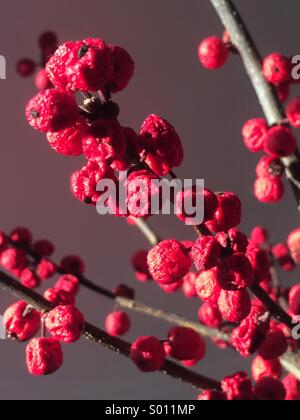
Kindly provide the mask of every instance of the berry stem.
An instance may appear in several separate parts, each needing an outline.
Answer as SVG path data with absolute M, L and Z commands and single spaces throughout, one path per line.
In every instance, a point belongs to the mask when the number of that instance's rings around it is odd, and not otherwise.
M 161 239 L 159 236 L 155 231 L 150 225 L 148 222 L 141 218 L 137 218 L 139 219 L 134 219 L 134 222 L 137 227 L 142 233 L 146 238 L 148 241 L 152 246 L 156 246 L 160 241 L 161 243 Z
M 286 115 L 282 105 L 279 100 L 274 89 L 264 78 L 261 67 L 262 59 L 250 34 L 238 11 L 231 0 L 210 0 L 216 11 L 222 21 L 242 59 L 247 73 L 251 81 L 267 120 L 270 126 L 277 125 L 281 125 L 282 121 L 286 120 Z M 300 212 L 300 154 L 298 149 L 295 154 L 289 157 L 282 159 L 285 169 L 286 176 L 291 186 L 292 190 L 297 202 L 298 211 Z
M 25 301 L 37 310 L 46 313 L 52 310 L 55 306 L 40 295 L 34 291 L 23 286 L 17 281 L 5 273 L 0 270 L 0 288 L 11 293 L 15 296 Z M 210 389 L 215 389 L 220 390 L 220 383 L 213 379 L 208 378 L 184 368 L 170 361 L 166 360 L 161 372 L 165 375 L 169 376 L 181 382 L 192 385 L 194 388 L 203 390 Z M 131 344 L 120 339 L 109 336 L 108 334 L 89 323 L 85 323 L 85 326 L 83 336 L 87 339 L 103 346 L 110 350 L 126 357 L 130 357 L 130 352 Z

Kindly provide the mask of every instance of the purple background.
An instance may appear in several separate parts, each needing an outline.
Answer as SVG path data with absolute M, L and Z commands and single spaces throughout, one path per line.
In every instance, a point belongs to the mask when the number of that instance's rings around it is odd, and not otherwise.
M 213 189 L 236 191 L 244 202 L 244 219 L 242 228 L 247 232 L 257 223 L 263 224 L 272 229 L 274 242 L 284 239 L 291 229 L 297 227 L 299 220 L 293 197 L 288 191 L 281 206 L 264 206 L 256 202 L 251 194 L 257 157 L 244 150 L 239 130 L 246 119 L 262 115 L 256 99 L 238 58 L 233 57 L 223 71 L 212 73 L 204 71 L 199 65 L 196 52 L 199 41 L 207 36 L 221 33 L 221 26 L 208 0 L 159 0 L 146 1 L 134 0 L 85 0 L 19 1 L 13 0 L 2 5 L 0 17 L 0 53 L 6 56 L 8 64 L 8 81 L 0 81 L 1 107 L 1 158 L 0 163 L 1 227 L 8 231 L 17 225 L 25 225 L 31 228 L 37 238 L 49 238 L 57 244 L 56 260 L 69 253 L 78 253 L 86 260 L 88 277 L 111 289 L 121 281 L 135 285 L 129 259 L 138 248 L 148 246 L 140 234 L 121 220 L 97 216 L 96 212 L 74 200 L 69 191 L 69 175 L 82 165 L 82 160 L 62 157 L 50 151 L 44 136 L 28 127 L 24 117 L 24 104 L 35 92 L 32 81 L 19 78 L 15 72 L 15 62 L 24 56 L 37 57 L 36 38 L 42 31 L 52 29 L 58 32 L 61 40 L 79 39 L 89 36 L 100 37 L 128 48 L 136 61 L 136 75 L 128 89 L 117 97 L 122 109 L 121 122 L 138 129 L 144 118 L 151 113 L 161 114 L 173 123 L 182 137 L 186 152 L 185 163 L 178 173 L 189 178 L 205 178 L 207 186 Z M 6 399 L 193 399 L 198 394 L 190 388 L 160 375 L 142 375 L 133 367 L 131 362 L 84 340 L 76 345 L 65 347 L 65 364 L 59 373 L 48 378 L 34 379 L 27 374 L 24 362 L 24 346 L 3 340 L 0 344 L 0 398 Z M 276 50 L 288 54 L 300 54 L 299 27 L 300 1 L 259 0 L 245 1 L 238 0 L 238 4 L 264 55 Z M 167 297 L 152 284 L 144 286 L 136 284 L 139 300 L 195 317 L 199 303 L 184 300 L 181 296 Z M 249 362 L 243 360 L 229 352 L 221 352 L 209 346 L 209 356 L 197 368 L 202 373 L 218 378 L 249 366 Z M 112 309 L 112 303 L 83 290 L 78 302 L 90 321 L 102 327 L 105 314 Z M 157 217 L 153 222 L 163 237 L 193 238 L 193 234 L 172 217 Z M 142 333 L 165 337 L 168 326 L 139 316 L 133 316 L 133 330 L 127 339 L 132 340 Z M 13 300 L 6 293 L 1 293 L 1 311 Z

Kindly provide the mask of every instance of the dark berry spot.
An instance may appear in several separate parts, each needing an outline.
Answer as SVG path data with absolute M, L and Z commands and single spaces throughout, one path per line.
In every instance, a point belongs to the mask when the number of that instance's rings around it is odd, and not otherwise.
M 284 171 L 284 167 L 280 160 L 274 160 L 270 165 L 269 170 L 271 175 L 278 177 L 280 177 L 282 176 Z
M 91 198 L 87 197 L 84 198 L 84 203 L 88 205 L 91 204 L 92 201 Z
M 40 114 L 37 110 L 32 110 L 31 113 L 32 117 L 36 119 L 39 118 Z
M 88 51 L 89 50 L 89 46 L 85 45 L 84 45 L 79 49 L 78 54 L 78 58 L 80 59 L 84 57 Z

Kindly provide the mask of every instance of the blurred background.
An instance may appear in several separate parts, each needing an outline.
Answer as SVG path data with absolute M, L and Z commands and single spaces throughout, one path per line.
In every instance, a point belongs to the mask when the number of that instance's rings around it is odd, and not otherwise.
M 24 80 L 15 73 L 16 61 L 24 56 L 38 58 L 37 37 L 45 30 L 55 30 L 62 41 L 92 37 L 99 37 L 127 48 L 136 61 L 136 74 L 128 89 L 116 97 L 121 107 L 121 123 L 137 129 L 150 113 L 157 113 L 168 119 L 181 135 L 185 148 L 185 163 L 177 173 L 184 178 L 205 178 L 206 186 L 215 190 L 235 191 L 241 197 L 244 207 L 243 230 L 248 233 L 258 223 L 272 230 L 272 242 L 285 240 L 289 232 L 300 224 L 294 200 L 289 190 L 280 206 L 260 205 L 253 197 L 254 170 L 258 158 L 244 149 L 240 133 L 242 124 L 249 118 L 261 116 L 261 111 L 238 57 L 233 57 L 221 71 L 207 72 L 198 64 L 197 47 L 202 38 L 212 35 L 222 35 L 222 28 L 208 0 L 154 0 L 150 2 L 145 0 L 84 0 L 18 1 L 12 0 L 2 5 L 0 17 L 0 53 L 6 57 L 8 65 L 7 81 L 0 81 L 1 109 L 0 123 L 1 131 L 0 176 L 1 206 L 1 229 L 9 231 L 20 224 L 29 227 L 37 239 L 48 238 L 57 245 L 56 260 L 67 254 L 77 254 L 83 257 L 87 266 L 87 276 L 109 289 L 122 282 L 136 287 L 138 300 L 178 312 L 196 319 L 199 302 L 186 300 L 180 295 L 168 297 L 152 284 L 142 285 L 136 284 L 129 260 L 135 251 L 148 245 L 138 231 L 113 217 L 99 217 L 93 209 L 83 206 L 72 197 L 69 188 L 70 173 L 82 166 L 82 159 L 61 157 L 50 150 L 44 136 L 28 127 L 24 117 L 24 106 L 36 90 L 32 79 Z M 100 347 L 82 340 L 79 344 L 65 347 L 65 364 L 56 375 L 40 379 L 29 377 L 24 362 L 24 345 L 4 341 L 0 341 L 0 399 L 151 399 L 193 399 L 198 395 L 194 390 L 159 374 L 149 375 L 140 374 L 131 362 Z M 251 0 L 235 0 L 263 54 L 276 51 L 291 55 L 300 53 L 299 33 L 300 15 L 300 2 L 296 0 Z M 218 378 L 249 367 L 251 363 L 230 352 L 221 352 L 208 343 L 208 356 L 197 368 L 201 373 Z M 88 320 L 102 327 L 107 313 L 112 310 L 112 303 L 83 289 L 78 302 Z M 160 216 L 151 221 L 164 238 L 194 239 L 192 232 L 171 216 Z M 127 340 L 133 340 L 142 334 L 165 337 L 169 326 L 140 316 L 132 316 L 133 328 Z M 1 312 L 14 300 L 8 295 L 1 291 L 0 306 Z M 298 280 L 294 274 L 285 278 L 290 283 Z M 297 86 L 293 94 L 298 95 Z

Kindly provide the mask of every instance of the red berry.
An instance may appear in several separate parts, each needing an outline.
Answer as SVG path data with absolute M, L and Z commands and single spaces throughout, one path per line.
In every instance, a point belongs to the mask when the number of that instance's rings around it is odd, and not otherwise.
M 287 108 L 287 115 L 292 125 L 297 128 L 300 128 L 300 99 L 299 97 L 290 102 Z
M 165 360 L 165 354 L 163 346 L 156 337 L 141 337 L 132 344 L 130 354 L 131 358 L 141 372 L 154 372 L 159 370 L 163 367 Z
M 289 308 L 294 315 L 296 315 L 300 314 L 300 284 L 298 284 L 291 288 L 291 289 L 289 293 Z
M 291 232 L 288 238 L 287 244 L 290 251 L 291 255 L 297 265 L 298 264 L 300 263 L 300 227 L 292 232 Z
M 256 153 L 262 151 L 264 147 L 264 140 L 269 128 L 266 120 L 262 119 L 253 119 L 246 122 L 242 129 L 242 133 L 244 140 L 245 145 L 251 152 Z
M 284 83 L 277 86 L 276 87 L 276 91 L 279 101 L 283 103 L 286 102 L 290 95 L 291 91 L 291 87 L 290 83 Z
M 7 247 L 9 240 L 8 242 L 8 238 L 7 235 L 3 232 L 0 231 L 0 251 L 2 251 Z
M 46 290 L 44 294 L 44 298 L 55 305 L 55 306 L 68 305 L 75 305 L 76 303 L 74 295 L 63 290 L 54 288 L 53 288 Z
M 281 382 L 273 378 L 269 377 L 265 377 L 265 378 L 260 379 L 257 383 L 255 387 L 255 396 L 257 400 L 264 401 L 281 401 L 285 400 L 286 394 L 285 388 Z
M 258 178 L 282 177 L 282 176 L 284 172 L 284 167 L 282 163 L 279 159 L 270 156 L 266 156 L 262 158 L 261 159 L 256 168 L 256 174 Z
M 194 263 L 196 268 L 199 272 L 206 271 L 217 266 L 222 250 L 221 246 L 215 238 L 211 236 L 202 237 L 197 240 L 192 249 L 191 254 Z
M 219 299 L 218 303 L 219 309 L 224 319 L 232 323 L 239 323 L 245 319 L 249 315 L 251 311 L 251 300 L 249 294 L 247 290 L 233 291 L 222 290 Z
M 252 375 L 255 382 L 257 382 L 263 378 L 268 377 L 275 378 L 273 379 L 279 380 L 281 377 L 283 370 L 280 362 L 279 359 L 275 359 L 267 361 L 262 358 L 263 357 L 258 356 L 253 360 L 252 367 Z
M 282 55 L 277 53 L 273 53 L 264 59 L 262 67 L 264 76 L 268 82 L 272 84 L 277 86 L 290 81 L 292 72 L 292 67 L 290 59 Z
M 38 90 L 43 91 L 49 89 L 51 89 L 53 86 L 48 77 L 45 69 L 41 69 L 37 74 L 35 78 L 35 85 Z
M 218 282 L 221 288 L 227 290 L 238 290 L 245 289 L 251 286 L 254 280 L 254 274 L 253 269 L 251 263 L 244 253 L 237 253 L 232 256 L 228 258 L 222 259 L 219 263 L 217 269 L 217 276 Z
M 28 305 L 26 302 L 20 301 L 10 306 L 5 312 L 3 318 L 3 324 L 9 336 L 21 342 L 26 341 L 30 339 L 35 336 L 39 330 L 41 325 L 41 314 Z
M 119 284 L 113 291 L 113 292 L 117 297 L 126 298 L 132 300 L 136 299 L 135 298 L 135 290 L 128 286 L 124 284 Z
M 204 391 L 197 399 L 197 400 L 202 401 L 227 401 L 226 394 L 219 391 Z
M 33 75 L 36 69 L 36 64 L 33 60 L 29 59 L 21 59 L 17 64 L 17 71 L 21 77 L 29 77 Z
M 60 266 L 62 271 L 68 274 L 78 275 L 82 275 L 84 273 L 85 269 L 85 265 L 83 261 L 80 257 L 76 256 L 67 256 L 62 259 L 61 264 Z
M 56 274 L 57 269 L 56 264 L 51 261 L 47 259 L 42 259 L 40 263 L 38 264 L 37 269 L 37 275 L 43 280 L 47 280 L 54 276 L 55 272 Z
M 204 218 L 202 222 L 206 222 L 213 219 L 215 213 L 218 207 L 218 200 L 216 194 L 209 190 L 205 189 L 198 193 L 196 187 L 192 187 L 192 188 L 181 191 L 177 194 L 176 201 L 176 214 L 178 218 L 182 221 L 186 223 L 188 221 L 190 225 L 199 224 L 199 221 L 195 219 L 196 214 L 190 214 L 186 210 L 186 203 L 189 203 L 194 206 L 197 201 L 203 199 L 204 203 Z M 195 220 L 193 223 L 190 218 L 194 218 Z
M 9 271 L 17 269 L 22 270 L 26 268 L 28 264 L 27 254 L 21 249 L 14 248 L 10 248 L 5 251 L 1 254 L 0 260 L 1 264 L 5 269 Z
M 217 304 L 221 291 L 218 281 L 217 274 L 217 268 L 212 269 L 204 272 L 200 274 L 196 281 L 196 288 L 198 296 L 202 301 L 208 303 L 213 304 Z
M 159 201 L 159 187 L 155 188 L 153 181 L 159 181 L 157 177 L 151 173 L 145 170 L 137 171 L 131 173 L 125 183 L 125 185 L 127 196 L 127 208 L 130 215 L 136 218 L 151 216 L 152 204 L 153 201 L 156 197 Z
M 197 274 L 193 272 L 190 272 L 184 277 L 182 286 L 183 292 L 186 297 L 186 298 L 191 299 L 197 297 L 196 284 Z
M 179 327 L 175 327 L 169 331 L 168 337 L 169 355 L 171 357 L 181 361 L 187 361 L 192 360 L 197 358 L 198 361 L 205 357 L 206 349 L 206 345 L 204 341 L 201 336 L 193 330 L 188 328 Z
M 242 212 L 242 207 L 241 202 L 237 195 L 233 193 L 226 192 L 218 194 L 218 199 L 219 205 L 217 210 L 212 221 L 205 223 L 211 232 L 218 232 L 227 231 L 238 226 L 241 222 Z
M 211 328 L 214 328 L 219 329 L 222 325 L 222 320 L 223 322 L 222 316 L 217 305 L 213 304 L 205 303 L 207 304 L 202 305 L 198 313 L 198 316 L 201 323 Z
M 117 311 L 110 314 L 106 317 L 105 324 L 106 330 L 108 334 L 114 337 L 117 337 L 122 336 L 128 333 L 131 327 L 131 321 L 129 317 L 125 312 L 121 311 Z
M 51 89 L 39 93 L 27 104 L 26 111 L 27 120 L 32 127 L 43 132 L 53 132 L 60 131 L 72 126 L 79 117 L 79 109 L 75 100 L 74 96 L 68 94 L 55 89 Z
M 288 272 L 292 271 L 295 267 L 295 263 L 292 258 L 286 245 L 282 243 L 280 243 L 272 247 L 272 253 L 273 255 L 276 259 L 283 270 Z
M 270 178 L 258 178 L 255 183 L 254 188 L 254 194 L 258 201 L 265 203 L 275 203 L 279 202 L 282 198 L 284 194 L 284 186 L 282 180 L 277 178 L 273 178 L 269 177 Z
M 227 47 L 223 40 L 217 37 L 209 37 L 203 41 L 200 45 L 198 50 L 198 54 L 200 61 L 205 68 L 212 70 L 220 68 L 227 62 L 229 54 Z
M 286 392 L 286 400 L 289 401 L 299 401 L 300 399 L 300 388 L 299 381 L 292 375 L 290 374 L 286 376 L 282 382 L 285 388 Z
M 108 88 L 112 93 L 116 93 L 122 91 L 127 87 L 133 76 L 135 68 L 135 64 L 132 58 L 126 50 L 118 46 L 111 45 L 109 47 L 112 57 L 113 68 L 112 77 L 108 84 Z
M 57 36 L 54 32 L 50 31 L 49 31 L 41 34 L 39 38 L 39 45 L 41 49 L 46 49 L 50 47 L 57 46 L 58 42 L 58 40 Z
M 75 276 L 70 274 L 66 274 L 61 276 L 56 283 L 55 286 L 56 289 L 62 290 L 69 293 L 74 296 L 78 294 L 80 287 L 80 280 L 76 277 Z
M 88 129 L 87 125 L 83 122 L 79 121 L 74 125 L 64 130 L 53 133 L 49 132 L 47 136 L 48 141 L 52 149 L 56 151 L 57 153 L 70 156 L 79 156 L 83 154 L 83 148 L 82 143 Z
M 19 227 L 12 231 L 10 235 L 10 240 L 13 244 L 18 245 L 27 245 L 31 243 L 33 238 L 32 235 L 32 234 L 27 228 Z
M 54 253 L 55 249 L 54 245 L 49 241 L 47 240 L 38 240 L 40 241 L 36 241 L 33 245 L 33 251 L 40 257 L 49 257 Z
M 150 115 L 144 122 L 140 131 L 141 139 L 138 146 L 141 157 L 145 156 L 145 163 L 149 166 L 151 170 L 159 176 L 163 176 L 169 173 L 173 168 L 178 167 L 182 164 L 184 156 L 183 147 L 179 136 L 173 127 L 165 120 L 156 115 Z
M 149 252 L 148 257 L 148 266 L 151 275 L 156 282 L 163 285 L 175 283 L 180 280 L 189 272 L 191 265 L 191 260 L 185 248 L 177 240 L 167 240 L 160 243 Z
M 41 279 L 39 278 L 35 272 L 28 268 L 27 268 L 23 270 L 20 277 L 21 283 L 26 287 L 30 289 L 35 289 L 39 287 L 41 283 Z
M 295 152 L 297 145 L 297 141 L 294 135 L 290 129 L 286 127 L 280 126 L 275 126 L 269 130 L 265 137 L 264 144 L 264 149 L 267 154 L 273 157 L 281 158 L 282 157 L 286 157 L 291 155 Z
M 151 275 L 149 271 L 147 260 L 148 256 L 148 251 L 144 250 L 139 250 L 141 251 L 136 252 L 132 258 L 131 262 L 136 274 L 136 279 L 141 282 L 146 282 L 150 280 L 152 280 Z
M 282 356 L 287 351 L 288 347 L 287 340 L 282 331 L 276 328 L 269 331 L 265 340 L 259 350 L 259 355 L 266 360 L 271 360 Z
M 229 249 L 235 253 L 245 253 L 249 244 L 248 240 L 245 234 L 244 234 L 237 229 L 229 229 L 228 233 L 224 232 L 220 232 L 215 236 L 220 245 L 227 250 Z
M 171 285 L 159 285 L 162 290 L 166 293 L 168 294 L 172 294 L 177 292 L 181 289 L 183 284 L 183 280 L 179 280 L 178 282 L 170 284 Z
M 270 273 L 271 263 L 270 255 L 269 255 L 268 251 L 265 250 L 255 246 L 250 245 L 247 250 L 247 254 L 246 254 L 252 265 L 254 272 L 256 280 L 259 282 L 269 277 Z
M 73 343 L 79 340 L 82 334 L 84 326 L 84 318 L 80 311 L 76 307 L 71 305 L 65 306 L 59 306 L 55 308 L 55 309 L 48 313 L 45 324 L 50 334 L 56 339 L 61 342 L 66 343 Z
M 258 246 L 266 244 L 268 241 L 268 233 L 266 229 L 260 226 L 258 226 L 254 228 L 251 233 L 251 245 Z
M 229 401 L 241 401 L 245 400 L 246 401 L 250 400 L 250 401 L 254 399 L 252 384 L 246 373 L 240 372 L 234 375 L 224 378 L 222 382 L 222 389 L 226 394 Z
M 51 374 L 55 372 L 62 366 L 63 362 L 63 354 L 61 345 L 58 341 L 51 338 L 48 339 L 44 338 L 38 338 L 32 340 L 28 345 L 26 349 L 26 362 L 29 373 L 34 376 L 43 376 Z

